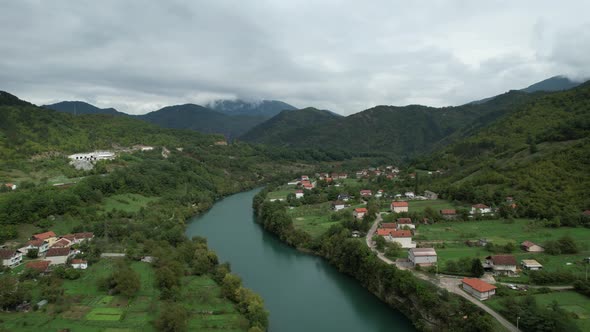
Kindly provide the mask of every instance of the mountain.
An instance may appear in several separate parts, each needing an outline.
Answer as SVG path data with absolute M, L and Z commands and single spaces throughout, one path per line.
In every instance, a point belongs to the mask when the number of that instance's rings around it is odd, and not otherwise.
M 181 129 L 188 129 L 204 133 L 211 133 L 222 134 L 229 138 L 237 137 L 245 132 L 268 118 L 264 116 L 244 115 L 228 115 L 199 105 L 191 104 L 185 104 L 165 107 L 159 110 L 138 116 L 138 118 L 163 127 Z
M 524 216 L 548 218 L 560 217 L 562 223 L 572 223 L 578 219 L 581 211 L 590 207 L 590 198 L 586 193 L 590 183 L 590 109 L 590 81 L 570 90 L 535 95 L 527 101 L 468 135 L 453 142 L 433 155 L 417 163 L 419 168 L 435 169 L 440 168 L 448 170 L 447 174 L 438 185 L 438 189 L 451 199 L 500 205 L 506 196 L 514 196 Z
M 549 92 L 567 90 L 573 88 L 579 85 L 584 82 L 579 82 L 573 81 L 566 77 L 561 75 L 559 76 L 555 76 L 531 85 L 528 87 L 521 90 L 525 92 L 530 93 L 541 91 Z
M 272 100 L 248 101 L 238 99 L 236 100 L 218 100 L 205 105 L 211 109 L 229 115 L 241 115 L 260 116 L 270 118 L 285 110 L 295 110 L 295 107 L 284 102 Z
M 54 104 L 46 105 L 41 106 L 44 108 L 51 109 L 57 111 L 74 114 L 97 114 L 120 115 L 128 115 L 125 113 L 120 112 L 113 108 L 99 108 L 95 106 L 85 102 L 79 101 L 63 101 Z
M 417 105 L 411 105 L 403 107 L 387 106 L 379 106 L 345 117 L 339 117 L 327 112 L 319 113 L 315 110 L 284 112 L 252 129 L 239 138 L 249 142 L 292 147 L 321 147 L 326 149 L 353 152 L 379 152 L 393 154 L 403 157 L 414 156 L 430 151 L 441 142 L 447 144 L 456 139 L 450 135 L 457 134 L 457 139 L 510 111 L 514 105 L 524 102 L 529 96 L 526 92 L 509 92 L 501 98 L 481 104 L 470 104 L 457 107 L 436 108 Z M 458 130 L 465 130 L 461 135 Z

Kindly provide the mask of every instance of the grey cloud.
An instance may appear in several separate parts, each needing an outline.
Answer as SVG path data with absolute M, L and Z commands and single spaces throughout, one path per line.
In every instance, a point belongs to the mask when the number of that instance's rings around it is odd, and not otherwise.
M 130 113 L 144 113 L 168 104 L 190 102 L 204 103 L 217 98 L 279 99 L 300 107 L 315 106 L 346 114 L 357 112 L 378 104 L 400 105 L 418 103 L 434 106 L 455 105 L 522 87 L 554 75 L 563 73 L 578 78 L 589 77 L 590 19 L 585 14 L 590 8 L 590 3 L 578 2 L 566 6 L 552 1 L 488 1 L 483 3 L 466 1 L 434 1 L 426 3 L 407 3 L 382 0 L 363 4 L 357 1 L 178 1 L 153 2 L 143 1 L 3 1 L 0 19 L 0 88 L 39 104 L 63 100 L 83 99 L 103 107 L 114 107 Z

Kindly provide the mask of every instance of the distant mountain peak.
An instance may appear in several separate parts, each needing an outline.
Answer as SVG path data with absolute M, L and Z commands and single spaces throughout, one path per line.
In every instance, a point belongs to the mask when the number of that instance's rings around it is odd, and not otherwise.
M 526 92 L 531 93 L 539 91 L 549 92 L 567 90 L 575 87 L 583 83 L 583 81 L 573 80 L 564 75 L 557 75 L 544 80 L 533 84 L 520 90 Z
M 100 108 L 86 102 L 82 101 L 64 101 L 56 103 L 42 106 L 44 108 L 50 109 L 66 113 L 77 114 L 75 115 L 88 114 L 98 114 L 119 115 L 123 115 L 127 116 L 127 113 L 120 112 L 113 108 Z
M 214 110 L 225 114 L 232 115 L 240 114 L 241 115 L 250 115 L 272 117 L 284 110 L 295 110 L 295 107 L 281 101 L 273 100 L 250 100 L 238 99 L 232 100 L 227 99 L 223 100 L 216 100 L 205 105 Z

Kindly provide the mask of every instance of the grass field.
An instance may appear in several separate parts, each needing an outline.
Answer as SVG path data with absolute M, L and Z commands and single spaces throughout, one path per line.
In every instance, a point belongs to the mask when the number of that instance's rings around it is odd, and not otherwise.
M 561 292 L 555 292 L 544 294 L 537 294 L 533 295 L 539 305 L 549 307 L 554 300 L 559 304 L 560 308 L 570 313 L 573 321 L 577 324 L 582 331 L 590 331 L 590 299 L 587 297 L 573 291 L 565 291 Z M 496 297 L 486 301 L 486 304 L 495 310 L 499 310 L 502 306 L 500 297 Z
M 288 195 L 290 194 L 294 194 L 296 189 L 295 190 L 295 186 L 290 186 L 284 185 L 286 186 L 282 186 L 276 190 L 268 193 L 267 198 L 268 199 L 282 199 L 286 200 Z
M 321 203 L 323 204 L 305 205 L 287 210 L 289 215 L 293 218 L 294 228 L 303 230 L 308 233 L 313 237 L 318 237 L 329 229 L 333 225 L 338 223 L 331 220 L 330 218 L 332 211 L 330 207 L 330 203 Z
M 439 199 L 435 200 L 413 200 L 409 201 L 409 212 L 422 212 L 427 207 L 431 207 L 434 211 L 438 211 L 442 209 L 455 209 L 460 207 L 456 206 L 446 200 Z
M 121 194 L 119 195 L 115 195 L 105 198 L 102 204 L 102 209 L 107 212 L 110 212 L 116 210 L 127 212 L 138 212 L 141 208 L 145 207 L 150 203 L 159 199 L 158 197 L 147 197 L 137 194 Z

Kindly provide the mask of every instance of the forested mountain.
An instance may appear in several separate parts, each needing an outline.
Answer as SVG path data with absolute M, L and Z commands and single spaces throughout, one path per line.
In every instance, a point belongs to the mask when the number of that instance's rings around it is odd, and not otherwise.
M 265 116 L 243 115 L 229 115 L 221 113 L 199 105 L 191 104 L 169 106 L 153 112 L 138 116 L 138 118 L 160 126 L 169 128 L 188 129 L 204 133 L 210 133 L 221 134 L 231 138 L 238 136 L 242 134 L 251 128 L 267 119 Z
M 529 93 L 540 91 L 550 92 L 566 90 L 573 88 L 584 82 L 574 81 L 564 76 L 555 76 L 534 84 L 533 84 L 528 87 L 521 90 L 522 91 Z
M 41 107 L 62 112 L 69 113 L 77 115 L 82 114 L 98 114 L 121 115 L 128 115 L 125 113 L 120 112 L 113 108 L 99 108 L 93 105 L 80 101 L 63 101 L 53 104 L 48 105 L 44 105 Z
M 440 191 L 447 192 L 452 198 L 474 202 L 501 203 L 506 196 L 512 196 L 521 203 L 525 213 L 532 217 L 560 217 L 563 224 L 577 219 L 581 211 L 590 207 L 590 197 L 586 194 L 590 184 L 588 175 L 590 162 L 590 81 L 570 90 L 539 95 L 519 105 L 513 110 L 486 125 L 464 138 L 458 140 L 433 156 L 417 163 L 418 167 L 449 169 L 448 173 L 439 184 Z
M 320 113 L 311 111 L 303 112 L 299 111 L 283 113 L 254 128 L 240 138 L 252 142 L 294 147 L 307 147 L 314 146 L 329 149 L 358 152 L 364 151 L 389 153 L 406 157 L 430 151 L 438 144 L 452 141 L 451 136 L 461 130 L 467 132 L 474 130 L 508 112 L 515 106 L 528 100 L 531 96 L 522 92 L 512 91 L 494 100 L 481 104 L 470 104 L 457 107 L 436 108 L 416 105 L 402 107 L 388 106 L 378 106 L 346 117 L 328 116 L 329 112 Z
M 283 102 L 274 100 L 248 101 L 238 99 L 236 100 L 218 100 L 207 104 L 206 106 L 211 109 L 229 115 L 241 115 L 262 116 L 268 118 L 270 118 L 285 110 L 293 110 L 297 109 L 293 106 Z

